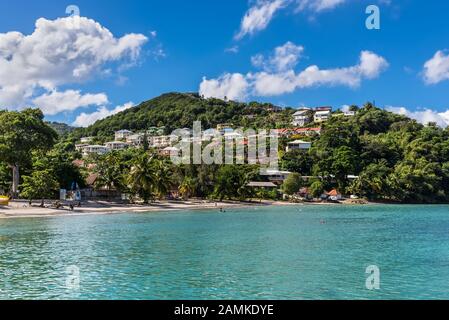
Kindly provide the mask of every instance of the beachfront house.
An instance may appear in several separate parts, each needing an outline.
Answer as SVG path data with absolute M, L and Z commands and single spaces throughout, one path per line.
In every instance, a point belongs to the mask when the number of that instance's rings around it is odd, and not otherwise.
M 134 134 L 132 131 L 128 130 L 120 130 L 115 132 L 115 141 L 126 141 L 126 139 L 130 136 Z
M 275 184 L 271 182 L 251 182 L 247 184 L 248 187 L 252 188 L 261 189 L 259 188 L 266 189 L 271 189 L 279 187 Z
M 118 141 L 114 141 L 112 142 L 108 142 L 104 145 L 109 149 L 112 150 L 123 150 L 129 147 L 129 144 L 124 142 Z
M 87 156 L 92 154 L 103 155 L 110 151 L 110 149 L 105 146 L 101 145 L 87 145 L 89 146 L 85 146 L 82 150 L 83 156 Z
M 269 181 L 277 185 L 282 185 L 283 183 L 291 173 L 292 172 L 287 171 L 273 170 L 269 169 L 267 170 L 263 170 L 262 175 L 267 177 Z
M 293 114 L 293 123 L 292 121 L 293 126 L 296 126 L 303 127 L 312 121 L 312 112 L 311 108 L 302 108 Z
M 295 150 L 308 150 L 311 148 L 312 144 L 313 143 L 301 140 L 294 140 L 296 141 L 289 142 L 287 145 L 286 150 L 287 152 Z

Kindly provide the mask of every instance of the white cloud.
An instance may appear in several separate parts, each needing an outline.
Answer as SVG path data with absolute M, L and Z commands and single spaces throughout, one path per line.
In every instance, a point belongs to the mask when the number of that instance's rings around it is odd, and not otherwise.
M 358 87 L 364 79 L 372 79 L 378 77 L 388 66 L 388 62 L 382 57 L 370 51 L 362 51 L 359 59 L 359 63 L 353 66 L 349 67 L 329 69 L 321 69 L 315 65 L 310 66 L 298 73 L 293 69 L 303 51 L 302 47 L 289 43 L 275 49 L 275 53 L 268 61 L 261 55 L 253 56 L 252 61 L 253 65 L 260 67 L 264 67 L 264 71 L 244 75 L 240 73 L 226 74 L 217 79 L 208 80 L 204 79 L 200 86 L 200 93 L 208 97 L 214 97 L 221 98 L 226 95 L 232 99 L 242 100 L 249 95 L 260 96 L 274 96 L 294 92 L 295 90 L 318 86 L 333 86 L 340 85 L 350 87 Z M 232 98 L 229 93 L 233 93 Z M 286 51 L 285 48 L 291 48 Z
M 346 0 L 297 0 L 297 7 L 296 11 L 310 10 L 316 12 L 333 9 L 339 5 L 343 4 L 344 3 L 348 1 Z
M 93 124 L 97 121 L 129 109 L 133 107 L 134 105 L 131 101 L 123 105 L 118 106 L 111 110 L 109 110 L 104 106 L 102 106 L 92 113 L 82 113 L 77 117 L 73 123 L 74 126 L 81 127 L 86 127 Z
M 99 106 L 104 105 L 108 103 L 108 99 L 106 94 L 102 93 L 98 94 L 88 94 L 82 95 L 80 91 L 72 90 L 68 90 L 63 92 L 53 91 L 38 97 L 33 100 L 33 103 L 42 110 L 45 114 L 49 115 L 53 115 L 57 114 L 61 112 L 69 111 L 73 111 L 79 108 L 83 107 L 87 107 L 93 105 Z
M 142 47 L 148 38 L 141 34 L 127 34 L 120 38 L 116 38 L 110 31 L 93 20 L 83 17 L 69 17 L 53 20 L 41 18 L 36 21 L 35 30 L 29 35 L 25 35 L 19 32 L 0 33 L 0 105 L 12 108 L 21 108 L 35 98 L 37 92 L 46 92 L 42 98 L 48 100 L 58 96 L 54 93 L 59 86 L 80 83 L 94 76 L 105 72 L 104 68 L 107 63 L 128 60 L 128 63 L 135 61 L 139 56 Z M 46 111 L 53 114 L 58 110 L 49 110 Z
M 200 85 L 200 94 L 207 98 L 213 97 L 222 99 L 226 98 L 232 100 L 242 100 L 246 97 L 248 88 L 248 83 L 246 79 L 243 75 L 237 73 L 233 74 L 227 73 L 216 79 L 207 80 L 205 77 Z
M 302 12 L 308 12 L 314 14 L 322 12 L 322 11 L 331 10 L 349 1 L 347 0 L 256 0 L 254 4 L 251 6 L 242 19 L 240 29 L 238 33 L 235 37 L 236 41 L 243 38 L 247 35 L 251 35 L 259 31 L 265 30 L 272 20 L 277 12 L 285 8 L 290 10 L 295 13 Z
M 432 59 L 427 61 L 424 66 L 424 79 L 427 84 L 436 84 L 445 80 L 449 80 L 449 55 L 444 52 L 440 50 L 436 52 Z
M 256 67 L 262 68 L 268 71 L 282 72 L 293 68 L 296 66 L 304 50 L 304 46 L 298 46 L 293 43 L 289 41 L 283 45 L 275 48 L 273 55 L 266 60 L 263 55 L 259 54 L 252 57 L 251 60 L 252 64 Z
M 429 109 L 420 110 L 416 111 L 411 111 L 403 107 L 395 107 L 390 106 L 386 107 L 387 112 L 388 111 L 409 117 L 409 118 L 417 120 L 419 123 L 426 124 L 433 122 L 440 126 L 444 128 L 449 126 L 449 110 L 443 112 L 439 112 Z
M 230 53 L 234 53 L 234 54 L 239 52 L 239 47 L 236 45 L 225 49 L 225 52 Z
M 251 35 L 258 31 L 264 30 L 268 25 L 271 21 L 277 11 L 284 7 L 291 0 L 258 0 L 255 5 L 250 8 L 246 13 L 242 19 L 239 33 L 234 38 L 238 40 L 241 39 L 247 35 Z

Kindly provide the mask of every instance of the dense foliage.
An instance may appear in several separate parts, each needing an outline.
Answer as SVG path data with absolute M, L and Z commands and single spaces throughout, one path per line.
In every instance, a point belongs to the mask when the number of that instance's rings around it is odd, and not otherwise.
M 166 135 L 176 129 L 192 127 L 194 121 L 201 121 L 203 129 L 215 128 L 219 124 L 231 124 L 235 127 L 254 128 L 269 128 L 284 127 L 289 125 L 294 111 L 288 109 L 277 112 L 272 111 L 275 106 L 269 103 L 264 104 L 253 102 L 247 104 L 216 99 L 204 99 L 195 94 L 170 93 L 142 103 L 136 107 L 99 121 L 87 128 L 81 128 L 74 131 L 71 137 L 78 139 L 83 136 L 96 136 L 100 142 L 112 139 L 115 131 L 125 129 L 139 131 L 156 126 L 166 126 Z
M 356 112 L 354 117 L 335 116 L 323 126 L 322 135 L 313 141 L 313 146 L 308 152 L 294 151 L 285 154 L 282 160 L 282 167 L 307 176 L 320 177 L 320 182 L 314 181 L 313 189 L 318 193 L 327 188 L 336 187 L 344 194 L 350 193 L 373 200 L 383 200 L 413 203 L 426 203 L 449 202 L 449 131 L 432 124 L 425 126 L 403 116 L 394 114 L 368 104 Z M 348 179 L 350 175 L 360 176 L 358 179 Z

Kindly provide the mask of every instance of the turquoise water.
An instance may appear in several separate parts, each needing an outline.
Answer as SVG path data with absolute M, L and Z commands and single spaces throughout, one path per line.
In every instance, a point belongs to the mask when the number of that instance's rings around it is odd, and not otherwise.
M 33 299 L 289 299 L 449 299 L 449 206 L 294 206 L 235 209 L 222 213 L 207 211 L 67 217 L 35 219 L 0 220 L 0 299 L 22 298 Z M 380 290 L 366 290 L 366 267 L 376 264 L 380 269 Z M 79 269 L 79 287 L 66 284 L 70 265 Z

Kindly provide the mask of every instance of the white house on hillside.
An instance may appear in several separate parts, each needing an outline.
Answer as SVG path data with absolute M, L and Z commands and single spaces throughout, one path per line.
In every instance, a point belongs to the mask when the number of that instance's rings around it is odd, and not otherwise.
M 124 142 L 118 141 L 114 141 L 112 142 L 107 142 L 105 145 L 108 149 L 113 150 L 122 150 L 130 146 L 129 145 L 129 144 Z
M 314 116 L 314 122 L 319 123 L 324 122 L 330 119 L 331 115 L 331 111 L 330 110 L 327 110 L 323 111 L 317 111 Z
M 89 145 L 84 147 L 83 148 L 83 156 L 87 156 L 90 154 L 96 154 L 101 155 L 105 154 L 111 150 L 105 146 L 99 145 Z
M 136 147 L 142 146 L 144 142 L 144 134 L 140 133 L 139 134 L 135 134 L 131 135 L 126 138 L 126 142 Z
M 128 130 L 121 130 L 116 132 L 115 133 L 115 140 L 117 141 L 126 140 L 129 136 L 133 135 L 133 132 Z
M 307 142 L 302 140 L 294 140 L 296 141 L 289 142 L 286 149 L 287 152 L 294 150 L 307 150 L 311 148 L 312 144 L 311 142 Z
M 293 126 L 297 126 L 302 127 L 311 122 L 311 117 L 310 112 L 311 114 L 311 109 L 309 108 L 302 108 L 293 114 Z

